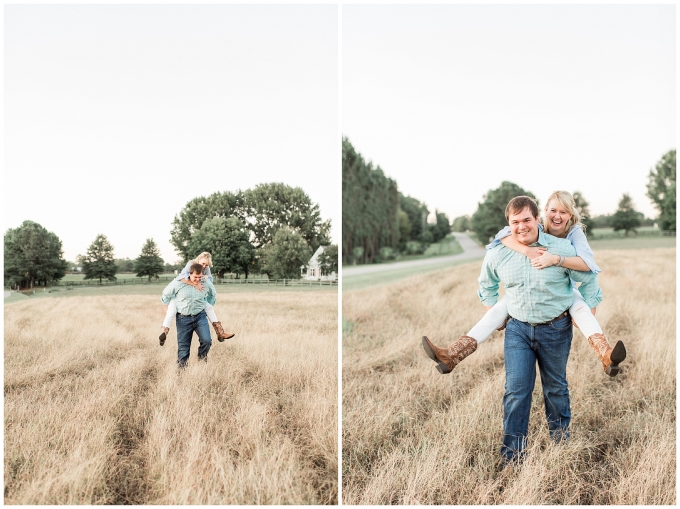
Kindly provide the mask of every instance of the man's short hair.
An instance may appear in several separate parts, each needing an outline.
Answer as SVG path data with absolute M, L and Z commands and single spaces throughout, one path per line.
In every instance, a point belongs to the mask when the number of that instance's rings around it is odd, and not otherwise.
M 190 271 L 189 269 L 190 274 L 203 274 L 204 269 L 202 265 L 198 263 L 195 263 L 190 266 Z
M 509 215 L 513 214 L 517 214 L 521 212 L 526 208 L 529 208 L 534 218 L 538 218 L 539 210 L 536 201 L 530 197 L 526 196 L 518 196 L 510 200 L 510 201 L 506 207 L 505 214 L 506 220 L 509 220 Z

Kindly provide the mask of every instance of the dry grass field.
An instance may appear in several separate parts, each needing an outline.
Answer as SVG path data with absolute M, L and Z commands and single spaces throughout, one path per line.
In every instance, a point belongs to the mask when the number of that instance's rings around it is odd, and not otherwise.
M 196 362 L 197 339 L 193 346 L 188 368 L 179 374 L 176 365 L 176 330 L 174 324 L 165 346 L 159 347 L 157 338 L 162 315 L 159 295 L 118 295 L 38 299 L 5 306 L 4 421 L 4 502 L 8 504 L 329 504 L 338 502 L 337 327 L 337 289 L 311 292 L 232 292 L 218 295 L 216 313 L 227 329 L 236 332 L 236 337 L 219 344 L 214 337 L 207 364 Z
M 527 461 L 510 475 L 499 472 L 502 431 L 502 398 L 504 391 L 503 333 L 497 332 L 449 375 L 441 376 L 420 345 L 423 334 L 442 347 L 466 332 L 485 311 L 475 294 L 481 261 L 375 288 L 343 293 L 343 504 L 597 504 L 676 504 L 676 309 L 675 248 L 597 251 L 596 258 L 601 268 L 600 283 L 605 297 L 596 314 L 610 340 L 624 340 L 629 355 L 617 377 L 609 378 L 581 333 L 576 328 L 567 370 L 572 406 L 572 439 L 565 445 L 554 445 L 548 437 L 538 376 L 531 415 Z

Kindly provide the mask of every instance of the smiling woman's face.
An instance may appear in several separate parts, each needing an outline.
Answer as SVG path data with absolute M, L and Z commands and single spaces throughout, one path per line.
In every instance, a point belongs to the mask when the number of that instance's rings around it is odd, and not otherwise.
M 559 237 L 564 236 L 565 229 L 568 222 L 572 216 L 563 205 L 556 200 L 552 199 L 546 206 L 545 212 L 548 229 L 547 233 Z

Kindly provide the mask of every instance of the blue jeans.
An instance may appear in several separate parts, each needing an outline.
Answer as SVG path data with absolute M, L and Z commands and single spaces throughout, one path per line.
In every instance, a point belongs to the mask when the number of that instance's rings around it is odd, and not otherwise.
M 178 347 L 178 366 L 183 369 L 186 365 L 190 355 L 190 349 L 194 330 L 197 334 L 199 339 L 198 360 L 207 359 L 207 355 L 211 347 L 212 340 L 210 334 L 210 330 L 205 311 L 203 311 L 193 316 L 184 316 L 178 313 L 176 316 L 176 320 Z
M 565 440 L 569 437 L 569 426 L 571 417 L 569 393 L 566 377 L 566 369 L 573 333 L 570 315 L 568 315 L 548 324 L 533 326 L 513 318 L 508 321 L 506 328 L 504 347 L 506 378 L 505 392 L 503 400 L 504 414 L 504 434 L 501 452 L 506 462 L 522 460 L 526 446 L 532 395 L 535 383 L 537 362 L 541 377 L 546 415 L 551 438 L 556 441 Z

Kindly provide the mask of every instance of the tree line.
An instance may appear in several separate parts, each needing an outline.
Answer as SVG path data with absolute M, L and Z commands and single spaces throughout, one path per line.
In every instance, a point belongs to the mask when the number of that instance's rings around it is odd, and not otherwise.
M 462 232 L 470 230 L 474 232 L 478 239 L 483 242 L 491 239 L 503 228 L 508 225 L 505 216 L 505 211 L 508 201 L 517 196 L 528 196 L 534 199 L 540 207 L 540 200 L 531 192 L 509 181 L 505 181 L 497 188 L 489 191 L 478 204 L 478 208 L 472 216 L 461 216 L 454 219 L 452 226 L 453 231 Z M 574 191 L 573 195 L 576 207 L 581 217 L 581 221 L 585 226 L 587 232 L 591 224 L 590 219 L 589 205 L 580 191 Z
M 627 237 L 630 232 L 636 232 L 637 227 L 657 223 L 661 230 L 676 231 L 676 150 L 669 150 L 649 172 L 646 193 L 659 212 L 659 216 L 656 220 L 646 219 L 642 213 L 635 210 L 635 205 L 629 194 L 624 193 L 619 202 L 617 209 L 613 214 L 591 217 L 588 203 L 580 191 L 572 192 L 576 207 L 580 214 L 587 234 L 592 236 L 594 228 L 612 227 L 614 231 L 623 231 Z M 521 195 L 529 196 L 539 201 L 534 194 L 513 183 L 505 181 L 500 187 L 489 191 L 478 204 L 478 208 L 472 216 L 461 216 L 453 219 L 452 230 L 460 232 L 472 230 L 483 243 L 490 239 L 507 224 L 504 213 L 506 205 L 513 197 Z
M 380 167 L 366 161 L 347 138 L 343 136 L 342 149 L 342 257 L 344 263 L 373 263 L 392 257 L 394 253 L 422 253 L 430 243 L 439 241 L 451 231 L 472 231 L 481 242 L 486 242 L 506 225 L 505 207 L 514 196 L 527 195 L 539 201 L 534 194 L 511 182 L 505 181 L 497 188 L 485 193 L 474 214 L 456 217 L 450 225 L 446 215 L 435 210 L 436 223 L 427 223 L 428 207 L 418 200 L 400 192 L 396 181 L 388 177 Z M 659 211 L 657 223 L 661 230 L 676 230 L 676 150 L 671 150 L 649 171 L 646 194 Z M 610 215 L 591 217 L 589 203 L 580 191 L 573 191 L 573 197 L 588 236 L 598 227 L 611 227 L 616 231 L 624 231 L 626 236 L 640 226 L 651 222 L 637 211 L 630 195 L 625 193 L 619 202 L 616 212 Z
M 437 242 L 445 237 L 451 231 L 448 217 L 442 212 L 435 211 L 436 222 L 432 224 L 427 223 L 428 211 L 427 205 L 412 197 L 403 195 L 399 190 L 396 181 L 386 176 L 382 169 L 378 166 L 374 168 L 372 162 L 367 162 L 346 137 L 342 139 L 342 260 L 348 263 L 371 263 L 393 257 L 397 253 L 421 253 L 433 242 Z
M 115 258 L 114 262 L 117 268 L 116 274 L 127 273 L 135 273 L 135 260 L 128 257 L 123 258 Z M 170 263 L 164 260 L 163 273 L 168 274 L 172 273 L 176 270 L 180 270 L 186 265 L 181 263 Z M 74 263 L 67 260 L 72 272 L 77 272 L 78 267 L 82 268 L 82 260 L 83 256 L 79 255 Z
M 213 265 L 212 272 L 221 279 L 226 273 L 245 274 L 258 272 L 272 278 L 300 278 L 301 267 L 306 265 L 319 246 L 327 247 L 319 257 L 322 274 L 327 275 L 338 270 L 337 246 L 329 246 L 330 221 L 322 221 L 318 207 L 301 188 L 278 183 L 267 183 L 245 191 L 219 192 L 190 200 L 175 217 L 172 223 L 171 242 L 185 263 L 203 251 L 212 253 Z M 5 285 L 27 287 L 58 280 L 64 277 L 69 265 L 63 258 L 62 244 L 58 237 L 33 221 L 25 221 L 20 227 L 8 230 L 5 235 Z M 78 256 L 77 263 L 81 265 L 86 279 L 115 280 L 115 274 L 122 268 L 136 271 L 138 277 L 155 277 L 163 273 L 167 266 L 162 259 L 157 244 L 151 239 L 147 239 L 138 258 L 133 261 L 117 260 L 114 256 L 114 248 L 104 234 L 99 234 L 89 247 L 86 254 Z
M 219 192 L 190 200 L 173 219 L 170 240 L 184 263 L 204 250 L 213 254 L 213 272 L 221 279 L 226 273 L 245 274 L 258 272 L 272 278 L 296 278 L 319 246 L 329 246 L 330 221 L 321 220 L 319 208 L 301 188 L 270 182 L 245 191 Z M 435 223 L 427 223 L 428 209 L 424 203 L 399 191 L 396 181 L 386 176 L 380 167 L 366 162 L 345 136 L 342 141 L 342 257 L 345 262 L 371 263 L 392 257 L 397 253 L 421 253 L 430 243 L 439 241 L 452 231 L 472 230 L 483 243 L 506 225 L 504 212 L 507 201 L 518 195 L 536 196 L 511 182 L 503 182 L 500 187 L 487 193 L 473 215 L 455 218 L 452 227 L 445 213 L 435 210 Z M 32 221 L 24 221 L 20 227 L 6 230 L 4 241 L 4 285 L 30 287 L 63 279 L 70 264 L 63 259 L 62 243 L 58 236 Z M 77 263 L 82 266 L 86 279 L 115 280 L 115 274 L 124 269 L 137 272 L 137 276 L 153 278 L 167 270 L 154 239 L 147 239 L 138 258 L 133 261 L 115 259 L 113 247 L 104 234 L 98 234 L 85 255 L 79 255 Z M 648 172 L 647 195 L 659 211 L 658 224 L 662 230 L 676 230 L 676 150 L 671 150 Z M 646 221 L 627 193 L 623 195 L 614 214 L 591 218 L 588 201 L 577 190 L 573 195 L 589 234 L 596 227 L 610 226 L 616 231 L 632 232 Z M 338 271 L 338 246 L 330 246 L 319 256 L 323 275 Z

